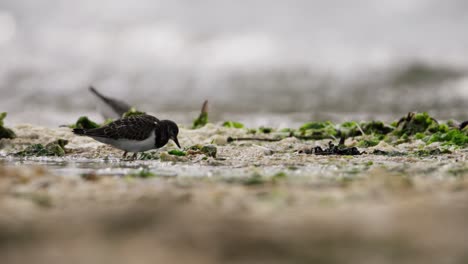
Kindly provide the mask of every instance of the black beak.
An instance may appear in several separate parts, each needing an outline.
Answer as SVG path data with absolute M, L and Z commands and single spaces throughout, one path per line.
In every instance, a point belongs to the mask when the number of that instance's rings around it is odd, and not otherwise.
M 176 136 L 175 138 L 174 136 L 173 140 L 179 148 L 180 150 L 181 148 L 181 147 Z

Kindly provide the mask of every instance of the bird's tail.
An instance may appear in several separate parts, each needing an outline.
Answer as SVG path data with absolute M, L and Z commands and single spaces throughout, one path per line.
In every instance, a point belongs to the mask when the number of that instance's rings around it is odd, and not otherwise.
M 73 133 L 77 135 L 84 135 L 86 134 L 86 130 L 84 129 L 79 128 L 75 128 L 74 130 L 73 128 Z

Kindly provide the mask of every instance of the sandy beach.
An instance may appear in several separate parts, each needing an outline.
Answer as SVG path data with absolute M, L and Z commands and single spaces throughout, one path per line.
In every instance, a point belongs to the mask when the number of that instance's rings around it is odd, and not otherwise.
M 301 149 L 313 146 L 326 146 L 328 140 L 310 141 L 287 138 L 277 142 L 226 142 L 226 138 L 247 136 L 247 131 L 210 124 L 198 130 L 182 129 L 180 139 L 182 146 L 213 143 L 217 149 L 216 158 L 199 155 L 179 157 L 166 154 L 171 144 L 160 151 L 162 160 L 120 161 L 121 152 L 88 138 L 73 135 L 68 127 L 53 129 L 27 125 L 13 127 L 18 137 L 12 140 L 1 139 L 0 184 L 0 254 L 6 263 L 103 263 L 185 263 L 309 263 L 314 262 L 339 263 L 351 259 L 357 263 L 462 263 L 467 260 L 466 245 L 468 191 L 466 149 L 456 149 L 451 154 L 393 157 L 370 154 L 355 156 L 321 156 L 297 153 Z M 45 144 L 58 138 L 69 140 L 64 157 L 34 157 L 20 158 L 8 155 L 33 143 Z M 400 151 L 410 152 L 421 147 L 421 142 L 391 146 L 382 142 L 373 148 L 396 148 Z M 151 172 L 151 177 L 139 178 L 143 170 Z M 372 148 L 359 149 L 370 153 Z M 345 144 L 352 144 L 351 138 Z

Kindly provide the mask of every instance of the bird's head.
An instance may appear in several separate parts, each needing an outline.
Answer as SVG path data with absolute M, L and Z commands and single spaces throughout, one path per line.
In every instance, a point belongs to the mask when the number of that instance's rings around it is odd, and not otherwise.
M 176 123 L 170 120 L 164 120 L 164 123 L 166 123 L 167 132 L 170 140 L 171 138 L 179 148 L 181 148 L 180 144 L 179 144 L 177 136 L 178 136 L 179 130 L 179 129 Z

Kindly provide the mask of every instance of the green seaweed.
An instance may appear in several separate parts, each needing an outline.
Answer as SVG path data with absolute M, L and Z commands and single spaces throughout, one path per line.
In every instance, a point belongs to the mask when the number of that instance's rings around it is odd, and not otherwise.
M 299 132 L 301 136 L 306 137 L 308 137 L 312 139 L 320 139 L 333 138 L 337 136 L 338 135 L 338 131 L 333 123 L 329 121 L 324 121 L 326 122 L 310 122 L 306 123 L 299 128 Z
M 301 131 L 303 131 L 311 129 L 322 129 L 326 128 L 330 126 L 334 127 L 334 125 L 333 123 L 329 121 L 324 121 L 326 122 L 309 122 L 302 125 L 299 129 Z
M 268 134 L 274 131 L 273 130 L 273 129 L 269 127 L 264 127 L 262 126 L 257 130 L 261 133 Z
M 8 128 L 6 128 L 2 126 L 1 128 L 0 126 L 0 139 L 6 138 L 7 139 L 12 139 L 16 137 L 16 135 L 13 130 L 12 130 Z
M 45 156 L 63 156 L 65 155 L 65 151 L 63 147 L 56 143 L 50 143 L 46 145 L 45 148 L 47 152 L 47 155 Z
M 231 128 L 235 128 L 240 129 L 245 127 L 242 123 L 233 121 L 228 121 L 224 122 L 222 126 L 225 127 Z
M 419 132 L 420 133 L 416 133 L 414 136 L 415 139 L 421 139 L 421 140 L 427 137 L 428 136 L 423 133 Z
M 216 146 L 209 144 L 211 145 L 205 145 L 203 146 L 199 144 L 195 145 L 194 145 L 188 148 L 188 150 L 195 151 L 190 154 L 204 154 L 208 157 L 211 157 L 216 158 L 217 153 L 217 149 Z
M 216 158 L 217 153 L 217 149 L 216 146 L 212 145 L 204 145 L 200 150 L 202 153 L 209 157 L 211 157 Z
M 126 118 L 126 117 L 142 115 L 146 114 L 145 112 L 139 111 L 136 109 L 137 108 L 131 107 L 129 111 L 125 112 L 122 116 L 122 118 Z
M 197 129 L 205 126 L 208 122 L 208 102 L 207 100 L 203 103 L 202 108 L 200 114 L 193 122 L 192 128 L 195 129 Z
M 15 138 L 16 136 L 16 135 L 13 130 L 12 130 L 8 128 L 4 127 L 4 119 L 6 118 L 7 114 L 6 112 L 2 112 L 1 114 L 0 112 L 0 139 L 4 138 L 11 139 Z
M 358 142 L 357 146 L 360 147 L 364 148 L 371 147 L 378 145 L 379 143 L 383 138 L 383 136 L 365 136 Z
M 256 134 L 257 133 L 257 129 L 248 129 L 247 133 L 250 134 Z
M 0 126 L 4 126 L 4 119 L 6 118 L 7 114 L 6 112 L 2 112 L 1 114 L 0 112 Z
M 193 125 L 192 127 L 193 129 L 197 129 L 202 127 L 206 125 L 208 122 L 208 114 L 206 113 L 201 113 L 198 118 L 193 121 Z
M 459 126 L 458 122 L 454 121 L 456 120 L 451 119 L 449 120 L 447 120 L 446 125 L 451 128 L 458 128 Z
M 390 133 L 394 131 L 395 128 L 390 125 L 387 125 L 385 124 L 381 121 L 370 121 L 372 122 L 367 122 L 361 123 L 361 127 L 365 134 L 374 134 L 385 135 Z
M 194 145 L 187 148 L 187 150 L 191 150 L 196 151 L 201 150 L 202 147 L 204 147 L 200 144 L 196 144 L 198 145 Z
M 296 131 L 294 129 L 290 128 L 284 128 L 280 130 L 279 131 L 279 132 L 286 133 L 295 133 Z
M 68 126 L 71 128 L 90 129 L 97 128 L 101 126 L 95 122 L 90 120 L 87 116 L 81 116 L 76 122 L 75 124 Z
M 48 153 L 43 144 L 32 144 L 27 147 L 22 151 L 15 153 L 15 156 L 19 156 L 23 157 L 30 156 L 48 156 Z
M 295 137 L 299 139 L 309 140 L 334 139 L 338 138 L 359 137 L 357 146 L 366 148 L 378 145 L 381 140 L 393 145 L 396 145 L 417 140 L 422 140 L 428 144 L 436 142 L 440 142 L 444 145 L 450 145 L 462 147 L 468 145 L 468 128 L 459 130 L 457 125 L 453 120 L 446 123 L 440 123 L 426 112 L 419 113 L 411 112 L 399 120 L 389 124 L 379 121 L 362 122 L 350 121 L 337 125 L 329 121 L 319 122 L 309 122 L 304 124 L 297 130 L 288 129 L 283 129 L 278 132 L 290 134 L 282 137 Z M 257 129 L 248 130 L 248 133 L 270 133 L 274 129 L 261 127 Z M 255 140 L 252 138 L 242 138 L 242 140 Z
M 442 142 L 444 146 L 445 145 L 449 145 L 464 146 L 468 145 L 468 135 L 462 131 L 461 131 L 457 129 L 452 129 L 445 132 L 446 133 L 440 131 L 433 134 L 427 137 L 423 138 L 423 142 L 424 141 L 428 144 L 430 144 L 436 142 Z
M 394 138 L 390 137 L 386 137 L 386 141 L 395 145 L 397 145 L 409 142 L 413 139 L 409 136 L 410 135 L 404 134 L 402 136 Z
M 16 156 L 22 157 L 35 156 L 56 156 L 60 157 L 65 155 L 65 147 L 68 143 L 68 141 L 67 140 L 59 139 L 59 140 L 49 143 L 45 146 L 41 144 L 34 144 L 30 145 L 25 149 L 14 154 Z
M 113 122 L 114 120 L 115 119 L 109 118 L 107 119 L 103 122 L 101 126 L 105 126 Z
M 168 154 L 176 156 L 185 156 L 187 155 L 185 151 L 182 151 L 180 150 L 175 149 L 173 150 L 168 151 Z
M 0 112 L 0 127 L 3 127 L 4 125 L 4 120 L 7 116 L 7 113 L 6 112 L 2 112 L 1 114 Z
M 353 137 L 357 136 L 362 135 L 361 128 L 359 124 L 357 122 L 353 121 L 347 121 L 349 122 L 345 122 L 339 125 L 339 130 L 341 134 L 342 135 L 347 138 L 349 137 Z
M 467 131 L 459 130 L 456 125 L 454 125 L 452 120 L 446 123 L 440 123 L 434 118 L 429 115 L 425 112 L 421 113 L 416 113 L 410 112 L 409 114 L 398 121 L 396 130 L 392 134 L 397 138 L 387 138 L 389 142 L 396 144 L 410 141 L 413 139 L 423 140 L 426 144 L 431 144 L 438 141 L 444 145 L 450 145 L 462 147 L 468 145 L 468 135 Z
M 326 122 L 305 123 L 299 130 L 305 135 L 312 130 L 312 134 L 322 135 L 322 138 L 331 138 L 335 137 L 339 135 L 346 138 L 367 135 L 385 135 L 393 131 L 394 128 L 379 121 L 363 122 L 359 123 L 355 121 L 348 121 L 338 125 L 338 129 L 336 129 L 334 124 L 328 121 Z M 322 139 L 318 136 L 317 139 Z
M 67 140 L 63 139 L 59 139 L 57 140 L 54 142 L 52 142 L 58 145 L 63 149 L 65 149 L 65 146 L 70 142 Z
M 262 127 L 264 126 L 261 127 L 257 130 L 261 133 L 268 134 L 272 132 L 273 130 L 272 128 L 268 127 Z
M 394 134 L 401 137 L 401 136 L 406 135 L 410 136 L 414 135 L 418 133 L 429 132 L 433 133 L 441 129 L 444 129 L 448 126 L 439 126 L 438 122 L 426 112 L 419 113 L 409 112 L 407 116 L 400 119 L 397 124 L 397 128 L 395 129 Z

